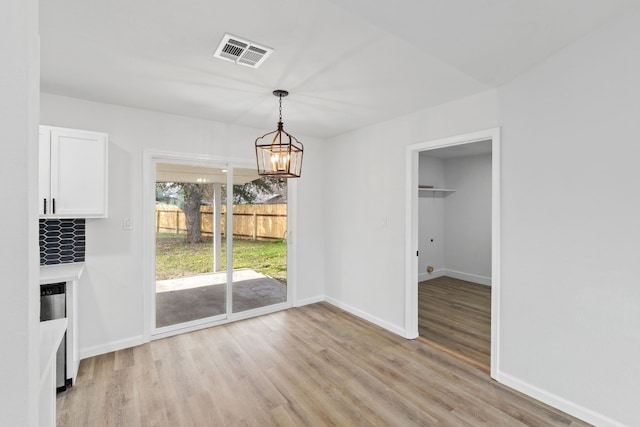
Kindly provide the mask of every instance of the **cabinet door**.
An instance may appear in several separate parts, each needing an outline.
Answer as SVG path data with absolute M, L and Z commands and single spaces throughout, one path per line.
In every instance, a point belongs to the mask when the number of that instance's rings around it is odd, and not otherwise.
M 107 217 L 107 137 L 104 133 L 81 131 L 69 129 L 51 129 L 51 210 L 55 216 L 88 217 Z
M 51 213 L 50 198 L 51 189 L 50 180 L 51 173 L 50 162 L 50 130 L 41 127 L 39 133 L 39 188 L 38 211 L 40 216 Z

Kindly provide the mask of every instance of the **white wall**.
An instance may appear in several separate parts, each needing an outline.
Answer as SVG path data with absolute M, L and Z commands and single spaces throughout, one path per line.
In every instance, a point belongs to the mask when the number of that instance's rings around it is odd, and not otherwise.
M 640 14 L 628 16 L 575 43 L 499 91 L 500 120 L 503 126 L 502 165 L 502 307 L 500 368 L 516 385 L 537 388 L 579 406 L 601 426 L 615 421 L 628 425 L 640 425 L 638 398 L 640 394 L 640 205 Z
M 255 161 L 253 140 L 265 131 L 219 123 L 51 95 L 41 94 L 41 124 L 109 132 L 109 218 L 87 220 L 86 237 L 86 270 L 79 286 L 79 339 L 81 355 L 98 353 L 108 348 L 124 347 L 138 343 L 143 336 L 143 244 L 142 217 L 143 149 L 150 149 L 218 156 Z M 302 138 L 306 148 L 303 175 L 297 182 L 298 213 L 297 256 L 298 299 L 321 299 L 324 291 L 324 270 L 322 230 L 318 226 L 322 221 L 322 198 L 315 196 L 320 192 L 317 178 L 322 172 L 322 152 L 317 149 L 318 141 Z M 133 218 L 133 230 L 123 230 L 122 223 L 124 217 Z
M 3 227 L 0 249 L 0 268 L 3 278 L 0 317 L 0 336 L 2 340 L 0 355 L 0 369 L 2 380 L 0 395 L 0 426 L 34 426 L 38 425 L 39 355 L 38 341 L 39 333 L 38 230 L 37 221 L 37 186 L 38 132 L 39 99 L 38 2 L 33 0 L 7 0 L 0 7 L 0 55 L 2 62 L 0 69 L 0 128 L 2 132 L 2 142 L 0 146 L 0 179 L 5 207 L 0 214 Z
M 298 212 L 296 216 L 296 225 L 290 224 L 290 230 L 297 234 L 295 237 L 298 247 L 295 253 L 295 273 L 298 285 L 294 305 L 303 305 L 324 300 L 325 271 L 326 272 L 324 247 L 325 241 L 324 219 L 325 204 L 324 193 L 326 171 L 323 142 L 309 138 L 300 138 L 304 144 L 304 151 L 303 170 L 301 178 L 289 181 L 295 182 Z M 295 126 L 289 130 L 295 134 Z M 252 149 L 251 156 L 256 156 Z
M 418 226 L 418 248 L 419 252 L 418 263 L 419 282 L 430 278 L 437 277 L 444 273 L 445 265 L 445 198 L 442 193 L 435 193 L 423 191 L 419 191 L 418 207 L 419 211 Z M 436 188 L 445 188 L 444 160 L 430 156 L 426 152 L 419 155 L 419 183 L 425 185 L 432 185 Z M 434 273 L 427 273 L 427 266 L 434 266 Z
M 459 101 L 450 103 L 336 137 L 327 141 L 328 158 L 332 159 L 331 173 L 325 175 L 327 192 L 326 219 L 326 294 L 328 300 L 393 331 L 404 335 L 405 269 L 405 151 L 407 145 L 496 126 L 496 92 L 490 91 Z
M 491 153 L 474 156 L 456 157 L 444 160 L 445 187 L 457 190 L 445 198 L 444 206 L 445 266 L 449 276 L 490 286 L 491 274 L 491 220 L 492 186 Z

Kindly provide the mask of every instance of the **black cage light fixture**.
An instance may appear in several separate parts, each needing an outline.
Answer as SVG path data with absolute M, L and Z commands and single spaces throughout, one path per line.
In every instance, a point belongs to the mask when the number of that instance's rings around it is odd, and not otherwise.
M 300 178 L 303 155 L 303 144 L 290 134 L 283 129 L 282 114 L 282 98 L 287 96 L 288 92 L 284 90 L 274 90 L 272 94 L 279 98 L 279 120 L 277 130 L 266 134 L 256 139 L 255 144 L 258 174 L 262 176 L 269 176 L 287 178 Z M 262 140 L 269 135 L 273 135 L 271 142 L 266 141 Z

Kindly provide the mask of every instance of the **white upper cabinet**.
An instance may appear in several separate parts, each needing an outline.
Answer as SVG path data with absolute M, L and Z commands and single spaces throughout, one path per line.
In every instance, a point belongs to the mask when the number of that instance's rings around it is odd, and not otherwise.
M 40 126 L 39 149 L 39 213 L 41 217 L 52 218 L 103 218 L 107 216 L 107 179 L 108 137 L 106 133 L 94 132 L 45 126 Z

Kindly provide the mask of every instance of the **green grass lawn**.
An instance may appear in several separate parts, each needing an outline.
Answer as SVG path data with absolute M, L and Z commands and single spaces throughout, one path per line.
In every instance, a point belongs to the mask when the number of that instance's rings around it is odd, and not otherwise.
M 210 238 L 199 244 L 186 244 L 184 235 L 159 233 L 156 239 L 156 280 L 161 280 L 211 272 L 213 263 L 212 252 L 212 243 Z M 284 282 L 286 282 L 286 241 L 257 241 L 234 239 L 234 254 L 233 265 L 234 269 L 249 268 Z M 226 267 L 226 241 L 222 238 L 222 265 Z

